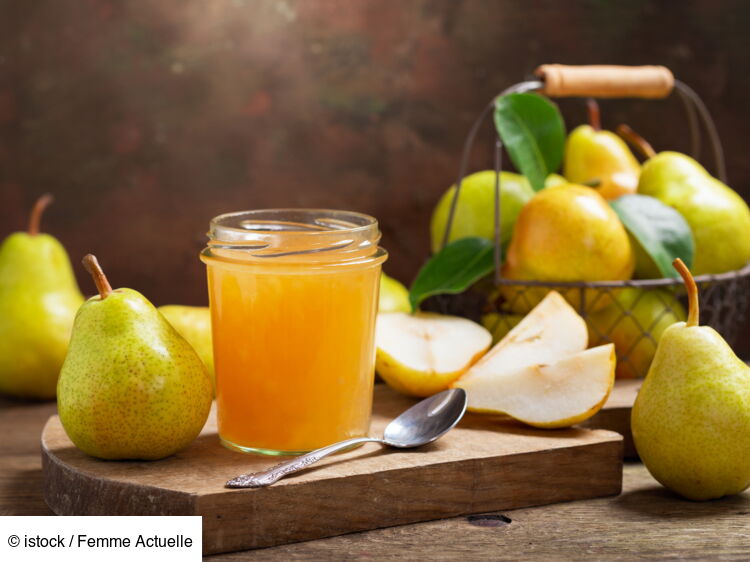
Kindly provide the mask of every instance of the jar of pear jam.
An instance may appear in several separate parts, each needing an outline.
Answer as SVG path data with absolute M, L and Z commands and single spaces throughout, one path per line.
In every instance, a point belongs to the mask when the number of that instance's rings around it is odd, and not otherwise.
M 211 220 L 208 246 L 200 255 L 207 268 L 215 360 L 218 427 L 221 443 L 234 450 L 277 455 L 300 454 L 338 441 L 367 435 L 370 421 L 374 373 L 374 334 L 381 266 L 388 254 L 378 246 L 380 234 L 375 218 L 355 212 L 307 209 L 271 209 L 223 214 Z

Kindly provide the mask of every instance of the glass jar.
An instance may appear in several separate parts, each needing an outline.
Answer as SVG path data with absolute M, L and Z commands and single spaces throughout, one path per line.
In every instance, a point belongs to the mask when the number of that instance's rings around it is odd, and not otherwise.
M 374 371 L 374 328 L 377 311 L 380 271 L 388 253 L 377 245 L 381 235 L 374 217 L 347 211 L 304 209 L 272 209 L 223 214 L 211 220 L 208 246 L 200 255 L 207 268 L 215 361 L 218 428 L 222 443 L 233 450 L 279 455 L 298 454 L 342 440 L 367 435 L 371 414 Z

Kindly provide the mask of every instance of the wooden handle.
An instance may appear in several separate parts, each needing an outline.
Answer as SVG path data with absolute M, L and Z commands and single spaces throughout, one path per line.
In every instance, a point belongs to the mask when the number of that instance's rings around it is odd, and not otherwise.
M 556 64 L 544 64 L 536 69 L 535 74 L 543 79 L 544 86 L 541 92 L 549 97 L 576 97 L 623 98 L 627 97 L 648 98 L 665 98 L 671 93 L 674 83 L 674 78 L 670 70 L 663 66 L 624 66 L 606 65 L 572 66 Z

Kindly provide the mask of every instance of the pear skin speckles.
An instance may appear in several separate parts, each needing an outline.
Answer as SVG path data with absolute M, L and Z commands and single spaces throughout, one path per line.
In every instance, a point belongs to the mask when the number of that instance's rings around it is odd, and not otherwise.
M 159 459 L 170 455 L 187 446 L 199 434 L 209 413 L 213 392 L 211 379 L 204 365 L 193 349 L 143 296 L 131 289 L 118 289 L 103 300 L 98 296 L 88 300 L 81 308 L 76 318 L 68 354 L 62 369 L 58 386 L 58 408 L 61 421 L 69 437 L 78 448 L 92 456 L 105 459 Z
M 670 326 L 663 333 L 648 374 L 635 402 L 631 418 L 632 433 L 639 456 L 653 476 L 666 487 L 691 500 L 706 500 L 740 492 L 750 486 L 750 367 L 740 360 L 716 331 L 705 326 L 689 326 L 682 322 Z

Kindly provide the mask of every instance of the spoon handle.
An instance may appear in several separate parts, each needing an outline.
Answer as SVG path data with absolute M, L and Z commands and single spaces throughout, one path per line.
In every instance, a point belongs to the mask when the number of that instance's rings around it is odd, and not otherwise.
M 378 442 L 382 444 L 382 440 L 368 437 L 350 439 L 315 450 L 303 455 L 281 463 L 264 471 L 260 472 L 241 475 L 230 480 L 224 486 L 228 488 L 256 488 L 270 485 L 287 475 L 303 469 L 329 455 L 359 444 L 370 442 Z

